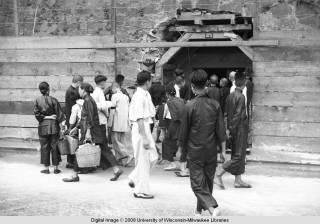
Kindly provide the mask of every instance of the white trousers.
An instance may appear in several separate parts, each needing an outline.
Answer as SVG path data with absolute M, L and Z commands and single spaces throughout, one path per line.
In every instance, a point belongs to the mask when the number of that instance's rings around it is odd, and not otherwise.
M 111 138 L 112 140 L 113 148 L 115 152 L 115 155 L 117 159 L 121 158 L 125 156 L 129 156 L 130 155 L 126 147 L 126 139 L 125 132 L 113 132 L 113 130 L 111 134 L 112 138 Z
M 135 183 L 134 193 L 141 193 L 150 194 L 150 170 L 152 166 L 157 162 L 158 156 L 156 149 L 154 140 L 151 133 L 150 126 L 149 122 L 144 122 L 145 126 L 146 135 L 149 140 L 150 144 L 150 149 L 146 150 L 143 145 L 143 138 L 140 134 L 138 125 L 135 121 L 132 126 L 132 140 L 135 162 L 135 167 L 129 176 L 129 179 Z

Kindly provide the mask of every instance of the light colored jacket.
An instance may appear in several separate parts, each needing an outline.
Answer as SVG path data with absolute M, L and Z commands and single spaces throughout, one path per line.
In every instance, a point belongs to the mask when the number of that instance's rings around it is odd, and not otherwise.
M 108 109 L 113 106 L 112 105 L 111 101 L 106 101 L 103 90 L 99 87 L 97 86 L 94 91 L 91 95 L 97 105 L 98 111 L 99 121 L 100 125 L 107 125 L 108 121 Z
M 112 95 L 111 103 L 112 101 L 112 103 L 115 107 L 113 120 L 112 131 L 119 132 L 125 132 L 129 131 L 129 98 L 128 96 L 124 94 L 119 90 L 118 92 Z

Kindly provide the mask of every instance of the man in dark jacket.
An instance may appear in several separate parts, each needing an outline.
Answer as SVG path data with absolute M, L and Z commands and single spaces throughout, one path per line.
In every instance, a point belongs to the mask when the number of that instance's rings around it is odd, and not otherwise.
M 212 195 L 213 187 L 213 181 L 217 164 L 217 145 L 221 143 L 224 152 L 226 136 L 224 125 L 223 117 L 219 103 L 209 97 L 205 88 L 207 80 L 207 73 L 199 71 L 194 71 L 191 75 L 191 84 L 196 97 L 187 103 L 182 118 L 179 141 L 179 146 L 186 151 L 189 164 L 191 184 L 192 189 L 197 199 L 196 215 L 200 215 L 203 210 L 208 210 L 213 217 L 219 215 L 218 204 Z
M 156 108 L 157 114 L 163 111 L 163 105 L 161 109 L 161 105 L 165 102 L 166 96 L 165 88 L 164 86 L 159 79 L 154 79 L 149 90 L 152 100 L 153 103 Z M 159 137 L 160 139 L 161 129 L 161 120 L 160 120 L 162 116 L 156 116 L 159 121 L 159 125 L 157 129 L 157 131 L 156 142 L 159 143 L 160 142 Z M 153 132 L 154 124 L 151 124 L 151 132 Z
M 246 111 L 245 97 L 242 92 L 245 85 L 245 75 L 241 72 L 237 72 L 235 75 L 235 79 L 236 87 L 235 91 L 228 96 L 227 101 L 226 107 L 227 119 L 227 125 L 228 133 L 230 133 L 232 143 L 232 147 L 231 160 L 227 161 L 223 166 L 223 168 L 217 175 L 217 183 L 220 188 L 224 189 L 224 185 L 222 179 L 223 174 L 228 172 L 235 176 L 234 187 L 239 188 L 250 188 L 252 186 L 242 181 L 241 175 L 245 173 L 245 161 L 247 144 L 248 130 L 248 119 Z
M 177 165 L 174 160 L 174 158 L 178 149 L 178 140 L 180 131 L 182 114 L 184 110 L 185 104 L 183 99 L 175 97 L 176 93 L 174 88 L 171 86 L 166 86 L 166 92 L 168 100 L 165 106 L 164 113 L 164 117 L 168 122 L 168 128 L 162 145 L 163 159 L 169 161 L 170 165 L 163 170 L 169 171 L 178 169 Z M 181 158 L 182 162 L 186 162 L 187 159 Z
M 70 126 L 69 121 L 71 114 L 73 104 L 74 105 L 75 105 L 77 100 L 80 99 L 79 90 L 78 90 L 83 81 L 83 77 L 79 75 L 75 75 L 74 77 L 73 75 L 72 83 L 68 89 L 67 90 L 65 96 L 65 106 L 66 120 L 66 124 L 68 128 L 68 130 Z M 73 168 L 74 161 L 75 159 L 75 155 L 67 155 L 67 163 L 66 168 Z
M 184 99 L 186 102 L 190 100 L 195 97 L 193 91 L 192 93 L 191 85 L 190 81 L 185 79 L 185 75 L 183 70 L 178 68 L 178 69 L 175 70 L 175 80 L 171 81 L 168 85 L 173 85 L 176 91 L 176 97 L 178 97 Z

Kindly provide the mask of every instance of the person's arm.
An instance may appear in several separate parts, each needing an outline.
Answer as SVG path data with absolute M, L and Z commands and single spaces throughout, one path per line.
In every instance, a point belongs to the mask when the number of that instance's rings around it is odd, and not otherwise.
M 150 143 L 146 133 L 144 121 L 144 119 L 138 119 L 137 121 L 139 129 L 139 132 L 142 137 L 143 141 L 144 148 L 147 150 L 150 148 Z
M 77 121 L 78 107 L 77 108 L 75 104 L 72 108 L 70 117 L 69 121 L 70 127 L 75 125 Z
M 80 142 L 83 142 L 89 138 L 90 140 L 91 138 L 91 134 L 90 130 L 93 125 L 92 115 L 93 109 L 91 105 L 86 100 L 83 105 L 81 117 L 80 127 L 81 131 L 81 138 Z
M 180 131 L 178 140 L 178 144 L 180 152 L 183 150 L 186 151 L 186 147 L 189 135 L 190 127 L 191 112 L 189 107 L 187 106 L 185 106 L 182 114 Z
M 229 120 L 228 121 L 228 128 L 232 136 L 233 135 L 234 135 L 237 130 L 238 127 L 241 121 L 241 114 L 243 109 L 245 109 L 245 98 L 243 95 L 237 100 L 231 100 L 233 101 L 229 103 L 235 104 L 233 106 L 233 110 L 235 111 L 228 111 L 233 114 L 231 115 Z
M 191 113 L 190 108 L 189 108 L 186 106 L 185 106 L 182 114 L 181 123 L 178 139 L 178 150 L 176 154 L 176 158 L 179 160 L 181 159 L 181 155 L 184 153 L 185 155 L 187 152 L 187 142 L 189 137 Z
M 65 122 L 65 116 L 60 105 L 60 104 L 57 99 L 53 98 L 52 99 L 54 108 L 56 116 L 57 121 L 61 124 L 64 120 Z
M 221 152 L 224 157 L 225 157 L 226 141 L 227 137 L 226 135 L 226 131 L 224 121 L 224 119 L 220 105 L 217 109 L 218 110 L 217 117 L 216 128 L 215 130 L 218 141 L 221 143 Z
M 37 122 L 42 122 L 44 120 L 45 116 L 42 114 L 39 106 L 37 100 L 36 100 L 34 104 L 34 112 L 35 118 L 39 121 Z
M 115 106 L 116 108 L 119 100 L 119 99 L 116 94 L 113 94 L 111 98 L 110 105 L 109 103 L 110 106 L 115 108 Z

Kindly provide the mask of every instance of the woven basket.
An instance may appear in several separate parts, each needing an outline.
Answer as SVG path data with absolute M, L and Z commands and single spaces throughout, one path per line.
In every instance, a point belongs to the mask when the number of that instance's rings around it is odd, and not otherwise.
M 101 150 L 99 146 L 95 146 L 94 144 L 86 143 L 86 144 L 79 146 L 79 147 L 75 154 L 76 154 L 76 158 L 77 160 L 78 166 L 83 168 L 86 167 L 94 167 L 99 166 L 100 162 L 101 154 Z

